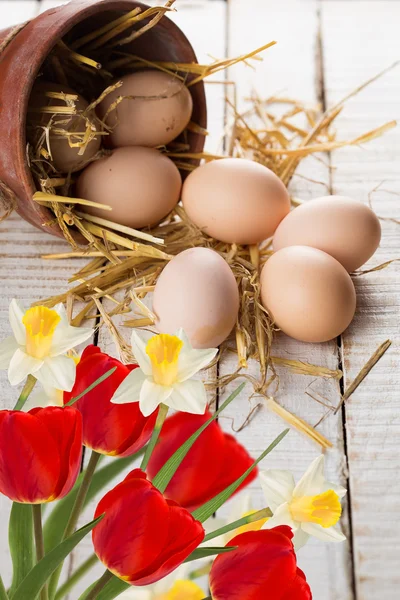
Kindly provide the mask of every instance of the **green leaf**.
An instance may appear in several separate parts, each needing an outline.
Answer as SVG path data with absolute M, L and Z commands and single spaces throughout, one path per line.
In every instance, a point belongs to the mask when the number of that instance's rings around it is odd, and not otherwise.
M 32 507 L 30 504 L 22 504 L 14 502 L 12 506 L 9 523 L 9 547 L 13 568 L 13 574 L 12 583 L 9 591 L 11 598 L 17 588 L 35 564 L 35 556 L 33 538 L 33 530 Z
M 229 546 L 225 547 L 200 547 L 194 550 L 184 562 L 187 563 L 199 559 L 207 558 L 207 557 L 225 553 L 230 552 L 238 548 L 236 546 Z
M 116 371 L 117 367 L 114 367 L 108 371 L 98 378 L 77 396 L 73 398 L 67 403 L 66 402 L 65 406 L 71 406 L 85 395 L 91 391 L 101 383 L 109 377 Z
M 58 566 L 71 552 L 79 543 L 99 522 L 103 517 L 103 515 L 78 530 L 72 535 L 47 554 L 38 562 L 21 583 L 17 589 L 11 600 L 30 600 L 40 593 L 43 586 Z
M 203 432 L 219 415 L 240 393 L 243 389 L 246 383 L 242 383 L 227 399 L 208 421 L 201 426 L 170 458 L 163 466 L 154 478 L 152 482 L 154 486 L 158 488 L 163 493 L 180 465 L 194 444 Z
M 72 491 L 65 497 L 56 503 L 52 511 L 47 518 L 45 523 L 44 530 L 45 549 L 47 553 L 61 542 L 68 520 L 84 475 L 84 473 L 81 473 Z M 144 448 L 141 451 L 131 456 L 123 458 L 116 458 L 96 472 L 93 476 L 85 502 L 84 506 L 86 506 L 95 498 L 97 494 L 125 469 L 131 465 L 136 459 L 144 453 Z
M 9 596 L 8 595 L 1 576 L 0 577 L 0 600 L 9 600 Z
M 289 431 L 288 428 L 281 433 L 259 457 L 247 471 L 233 483 L 212 499 L 192 513 L 193 517 L 201 522 L 205 522 L 209 518 L 228 500 L 257 465 L 279 444 Z
M 129 583 L 123 581 L 115 576 L 105 585 L 102 591 L 97 594 L 96 600 L 113 600 L 121 594 L 128 589 L 132 587 Z M 94 582 L 79 598 L 79 600 L 85 600 L 90 592 L 98 582 Z
M 245 525 L 255 522 L 259 520 L 269 518 L 272 516 L 272 512 L 269 508 L 265 508 L 258 511 L 247 516 L 230 523 L 206 535 L 203 542 L 206 542 L 210 540 L 225 534 Z

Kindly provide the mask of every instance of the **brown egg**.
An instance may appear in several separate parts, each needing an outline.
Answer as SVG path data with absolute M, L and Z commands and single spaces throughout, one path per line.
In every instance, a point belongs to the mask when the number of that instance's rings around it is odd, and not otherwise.
M 112 212 L 107 212 L 95 207 L 85 207 L 85 211 L 91 214 L 105 218 L 117 223 L 135 228 L 140 228 L 156 224 L 172 210 L 178 202 L 182 183 L 180 174 L 174 163 L 166 156 L 154 149 L 141 147 L 128 147 L 115 149 L 110 156 L 93 162 L 80 174 L 76 187 L 76 196 L 113 207 Z
M 182 252 L 169 262 L 159 277 L 155 288 L 153 302 L 153 310 L 157 317 L 156 326 L 159 332 L 172 334 L 182 327 L 195 348 L 207 348 L 216 347 L 228 337 L 236 322 L 239 306 L 239 294 L 235 278 L 230 268 L 223 258 L 213 250 L 205 248 L 192 248 Z
M 322 342 L 330 340 L 341 334 L 348 326 L 353 318 L 356 306 L 356 297 L 354 285 L 348 273 L 336 259 L 320 250 L 305 246 L 291 246 L 274 253 L 266 263 L 261 273 L 261 298 L 263 306 L 267 309 L 277 326 L 288 335 L 303 342 Z
M 273 235 L 281 220 L 289 213 L 290 207 L 289 195 L 282 181 L 268 168 L 251 160 L 236 158 L 224 158 L 207 163 L 192 171 L 185 181 L 182 191 L 183 206 L 189 218 L 208 235 L 222 242 L 242 244 L 256 244 Z
M 295 209 L 281 222 L 275 233 L 273 241 L 273 247 L 276 251 L 288 246 L 297 245 L 309 246 L 322 250 L 335 258 L 350 272 L 354 271 L 365 263 L 374 253 L 379 245 L 381 236 L 381 229 L 379 221 L 374 212 L 367 206 L 350 198 L 342 196 L 326 196 L 306 202 Z
M 98 108 L 98 114 L 112 130 L 107 142 L 113 147 L 136 145 L 152 147 L 167 144 L 176 138 L 187 126 L 191 117 L 193 106 L 191 94 L 182 80 L 162 71 L 154 70 L 147 70 L 130 74 L 121 78 L 122 86 L 107 95 Z M 120 97 L 127 96 L 107 116 L 106 114 L 111 105 Z
M 76 132 L 80 134 L 86 131 L 87 120 L 78 115 L 71 115 L 36 112 L 39 107 L 59 106 L 64 108 L 68 106 L 67 100 L 47 97 L 46 93 L 51 92 L 77 95 L 78 99 L 74 103 L 77 111 L 82 112 L 87 108 L 88 102 L 68 86 L 46 82 L 39 82 L 34 88 L 31 95 L 28 112 L 28 120 L 27 124 L 28 138 L 34 146 L 43 133 L 43 127 L 49 126 L 50 120 L 53 129 L 57 128 L 66 130 L 71 133 Z M 50 150 L 51 156 L 50 161 L 59 172 L 65 173 L 80 170 L 99 150 L 101 143 L 100 135 L 90 141 L 83 154 L 79 155 L 80 147 L 71 147 L 67 138 L 51 131 L 49 137 L 49 149 L 45 143 L 45 148 Z M 89 114 L 92 129 L 99 128 L 100 123 Z M 76 137 L 72 136 L 68 139 L 73 143 L 82 141 L 82 134 Z

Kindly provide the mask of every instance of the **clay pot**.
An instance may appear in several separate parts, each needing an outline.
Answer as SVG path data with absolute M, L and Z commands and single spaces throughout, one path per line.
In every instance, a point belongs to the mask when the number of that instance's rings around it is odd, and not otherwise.
M 69 3 L 45 12 L 18 29 L 12 28 L 0 32 L 0 138 L 2 145 L 0 156 L 0 193 L 5 201 L 15 200 L 17 212 L 33 225 L 54 235 L 62 237 L 62 233 L 55 221 L 52 213 L 32 200 L 35 188 L 26 157 L 26 114 L 31 91 L 42 64 L 56 43 L 73 28 L 79 37 L 139 6 L 144 10 L 149 7 L 141 3 L 131 0 L 74 0 Z M 179 28 L 165 15 L 157 25 L 133 42 L 128 50 L 146 59 L 181 62 L 197 62 L 192 46 Z M 200 83 L 190 87 L 194 105 L 193 120 L 201 126 L 206 128 L 206 106 L 204 85 Z M 188 139 L 192 152 L 201 152 L 204 144 L 204 136 L 189 132 Z

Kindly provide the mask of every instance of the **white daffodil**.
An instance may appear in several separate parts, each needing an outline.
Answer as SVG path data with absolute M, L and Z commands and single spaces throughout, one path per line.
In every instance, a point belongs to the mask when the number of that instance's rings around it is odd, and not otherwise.
M 66 353 L 75 346 L 87 340 L 94 333 L 91 328 L 70 327 L 64 306 L 60 303 L 52 309 L 42 306 L 33 307 L 25 311 L 19 306 L 16 300 L 12 300 L 9 310 L 9 318 L 13 335 L 0 342 L 0 369 L 8 369 L 8 377 L 12 386 L 20 383 L 29 375 L 35 376 L 44 386 L 61 390 L 70 391 L 74 385 L 76 370 L 76 363 Z
M 311 535 L 324 541 L 340 542 L 346 539 L 344 535 L 334 527 L 340 519 L 342 510 L 340 500 L 346 493 L 346 489 L 326 481 L 324 474 L 324 456 L 322 455 L 313 461 L 307 471 L 296 485 L 292 473 L 284 470 L 271 470 L 259 472 L 261 483 L 269 507 L 274 514 L 265 524 L 262 529 L 268 529 L 280 525 L 287 525 L 291 527 L 294 533 L 294 543 L 296 550 L 302 547 Z
M 24 412 L 27 412 L 33 408 L 42 408 L 50 406 L 55 406 L 64 407 L 64 391 L 41 383 L 40 387 L 36 386 L 33 391 L 29 396 L 23 407 Z M 76 365 L 80 362 L 80 356 L 73 351 L 67 353 L 67 355 Z
M 119 600 L 203 600 L 205 596 L 204 591 L 194 582 L 189 579 L 190 565 L 184 564 L 169 575 L 158 582 L 148 586 L 140 587 L 132 587 L 119 596 Z
M 152 336 L 147 343 L 135 332 L 132 333 L 132 350 L 140 368 L 134 369 L 124 380 L 113 396 L 111 403 L 122 404 L 139 401 L 140 410 L 144 416 L 149 416 L 162 403 L 176 410 L 196 414 L 204 414 L 207 403 L 206 391 L 202 381 L 191 379 L 196 373 L 209 364 L 219 351 L 215 348 L 198 350 L 193 349 L 183 330 L 179 330 L 176 335 L 162 334 Z

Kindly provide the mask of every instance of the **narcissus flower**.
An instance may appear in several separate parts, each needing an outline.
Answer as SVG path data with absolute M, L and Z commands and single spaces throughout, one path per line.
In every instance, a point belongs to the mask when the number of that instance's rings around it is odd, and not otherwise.
M 291 527 L 294 533 L 294 545 L 297 550 L 304 545 L 310 536 L 314 536 L 324 541 L 339 542 L 345 540 L 345 536 L 334 527 L 339 521 L 342 511 L 340 499 L 347 493 L 345 489 L 326 480 L 324 474 L 324 456 L 322 455 L 314 460 L 304 475 L 296 485 L 292 473 L 284 470 L 271 470 L 259 472 L 261 483 L 269 507 L 272 511 L 273 515 L 264 526 L 265 530 L 279 525 L 287 525 Z
M 71 392 L 64 392 L 64 404 L 81 393 L 100 377 L 112 368 L 116 369 L 113 374 L 77 401 L 74 406 L 81 412 L 83 419 L 83 444 L 99 453 L 115 456 L 128 456 L 140 450 L 148 441 L 151 436 L 157 415 L 157 410 L 148 418 L 143 416 L 137 403 L 118 405 L 110 402 L 112 396 L 123 380 L 135 369 L 137 365 L 126 365 L 102 352 L 98 347 L 91 345 L 84 350 L 77 368 L 75 384 Z
M 210 574 L 210 582 L 211 596 L 213 600 L 232 600 L 236 599 L 257 600 L 312 600 L 312 595 L 303 573 L 297 566 L 296 557 L 291 539 L 293 535 L 289 527 L 281 526 L 268 530 L 243 533 L 231 539 L 228 545 L 238 547 L 230 552 L 218 555 L 214 562 Z
M 49 502 L 66 496 L 74 485 L 80 470 L 82 454 L 82 416 L 74 407 L 50 407 L 34 409 L 27 413 L 19 411 L 0 411 L 0 492 L 17 502 L 37 504 Z
M 208 501 L 226 488 L 245 472 L 254 462 L 243 446 L 231 435 L 224 432 L 216 421 L 213 421 L 195 443 L 175 473 L 165 491 L 165 495 L 191 511 Z M 152 480 L 162 466 L 185 441 L 212 416 L 208 409 L 204 415 L 195 415 L 184 413 L 177 413 L 166 420 L 162 429 L 158 443 L 153 451 L 147 470 L 149 476 Z M 257 477 L 256 467 L 238 489 L 242 489 Z
M 198 414 L 203 414 L 206 408 L 207 401 L 205 388 L 202 381 L 191 379 L 196 373 L 209 364 L 219 351 L 215 348 L 199 350 L 193 349 L 185 333 L 181 330 L 175 335 L 161 334 L 151 337 L 147 343 L 135 332 L 132 333 L 132 350 L 140 368 L 131 372 L 118 389 L 111 401 L 120 404 L 139 401 L 139 405 L 143 415 L 148 416 L 162 403 L 175 410 Z
M 29 374 L 33 375 L 45 386 L 70 391 L 74 383 L 75 377 L 75 361 L 65 354 L 70 349 L 88 339 L 94 333 L 91 328 L 70 327 L 64 306 L 59 303 L 53 310 L 43 306 L 33 307 L 25 311 L 19 306 L 16 300 L 12 300 L 9 310 L 9 317 L 13 335 L 0 342 L 0 369 L 8 369 L 8 377 L 11 385 L 16 385 L 23 381 Z
M 184 564 L 179 567 L 169 575 L 158 582 L 152 585 L 139 588 L 131 588 L 122 593 L 118 598 L 121 600 L 203 600 L 206 595 L 200 586 L 189 578 L 190 567 L 193 563 L 188 564 Z
M 201 523 L 193 518 L 189 512 L 174 502 L 166 499 L 147 479 L 146 474 L 139 469 L 135 469 L 119 484 L 104 496 L 96 509 L 95 518 L 106 514 L 92 532 L 94 548 L 98 557 L 113 574 L 133 585 L 144 586 L 158 581 L 176 569 L 203 540 L 205 534 Z

